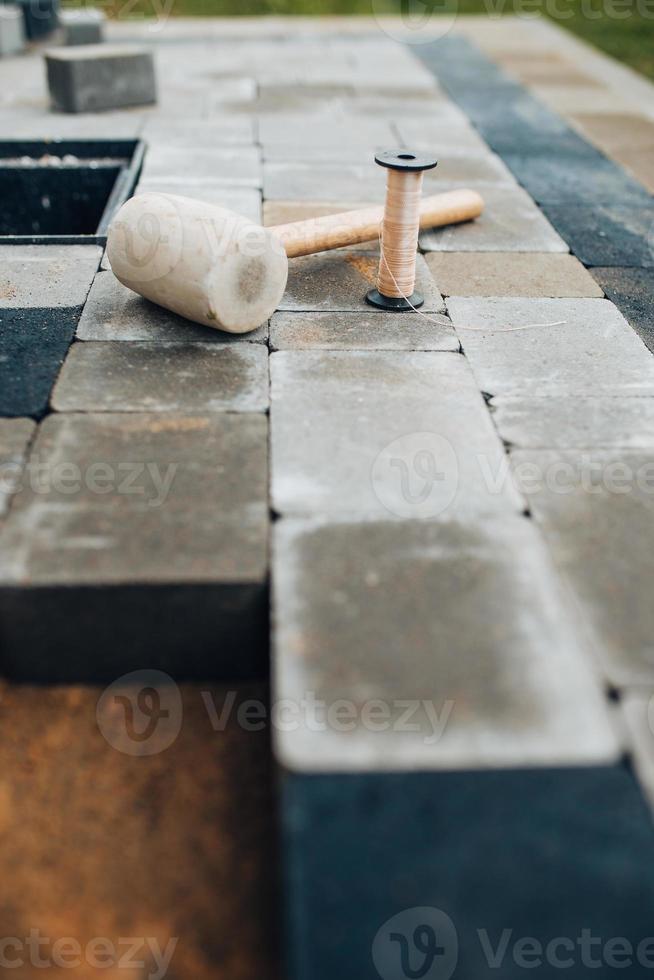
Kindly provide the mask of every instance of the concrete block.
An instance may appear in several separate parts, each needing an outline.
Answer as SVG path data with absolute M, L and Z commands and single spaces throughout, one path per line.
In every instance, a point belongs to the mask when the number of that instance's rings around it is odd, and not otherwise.
M 156 103 L 156 87 L 153 55 L 149 49 L 128 45 L 109 45 L 101 44 L 49 50 L 45 55 L 49 91 L 53 107 L 59 111 L 73 113 L 93 112 L 130 106 Z
M 83 305 L 100 262 L 102 251 L 100 247 L 91 245 L 55 246 L 16 246 L 0 245 L 0 310 L 26 308 L 79 308 Z
M 365 295 L 377 282 L 379 263 L 379 253 L 365 251 L 344 249 L 290 260 L 287 287 L 278 309 L 282 311 L 370 312 L 372 308 L 365 303 Z M 425 302 L 420 312 L 427 313 L 443 313 L 445 309 L 442 298 L 422 256 L 416 255 L 416 290 L 421 293 Z
M 35 2 L 31 0 L 13 0 L 13 3 L 21 8 L 24 20 L 24 28 L 28 41 L 39 41 L 51 35 L 57 29 L 60 6 L 59 0 L 39 0 Z
M 369 147 L 394 145 L 397 140 L 391 124 L 385 120 L 364 115 L 349 115 L 342 113 L 316 113 L 314 104 L 307 112 L 288 112 L 278 111 L 260 115 L 258 122 L 259 142 L 265 147 L 270 143 L 306 142 L 314 145 L 331 146 L 345 145 L 355 143 Z
M 50 308 L 4 309 L 0 307 L 0 415 L 13 417 L 28 416 L 38 418 L 45 414 L 49 404 L 50 394 L 74 335 L 79 315 L 78 309 Z
M 190 181 L 186 183 L 174 180 L 160 179 L 139 180 L 134 196 L 144 193 L 152 193 L 175 194 L 203 201 L 207 203 L 227 208 L 257 224 L 262 224 L 262 202 L 260 188 L 241 186 L 219 181 Z
M 0 521 L 6 516 L 13 495 L 20 488 L 22 471 L 24 465 L 29 444 L 33 436 L 35 428 L 34 422 L 29 419 L 0 419 Z
M 625 690 L 620 700 L 621 715 L 628 732 L 628 749 L 632 765 L 645 795 L 652 809 L 654 808 L 654 687 L 637 690 Z
M 592 274 L 610 299 L 619 309 L 650 350 L 654 351 L 654 289 L 651 270 L 645 269 L 612 267 L 614 268 L 593 268 Z M 654 238 L 652 244 L 654 248 Z
M 386 521 L 283 520 L 276 523 L 274 553 L 276 700 L 299 706 L 310 690 L 325 723 L 322 727 L 307 715 L 273 733 L 277 761 L 295 773 L 466 769 L 577 765 L 615 762 L 619 751 L 598 677 L 592 670 L 583 627 L 571 614 L 550 559 L 533 523 L 520 516 L 478 520 Z M 414 705 L 411 728 L 399 724 L 403 705 Z M 369 722 L 368 708 L 381 703 L 386 720 Z M 352 706 L 346 724 L 335 713 L 343 703 Z
M 427 518 L 444 513 L 450 515 L 510 512 L 523 507 L 505 471 L 504 453 L 468 364 L 461 355 L 442 353 L 347 351 L 281 351 L 271 356 L 272 491 L 274 508 L 281 514 L 352 514 L 399 518 Z M 497 482 L 489 480 L 489 473 L 496 474 Z
M 588 623 L 592 645 L 608 678 L 615 685 L 654 684 L 654 647 L 652 643 L 654 616 L 649 587 L 654 549 L 654 451 L 611 450 L 555 451 L 520 450 L 512 454 L 514 473 L 527 498 L 534 517 L 543 527 L 551 551 Z
M 64 44 L 68 46 L 94 44 L 100 44 L 104 39 L 104 31 L 106 19 L 102 11 L 95 8 L 80 8 L 60 11 L 59 23 L 64 33 Z
M 513 447 L 521 448 L 548 449 L 624 448 L 629 449 L 654 449 L 654 397 L 581 396 L 533 397 L 524 396 L 501 396 L 493 398 L 490 405 L 494 422 L 502 438 Z
M 104 342 L 75 344 L 68 355 L 53 394 L 52 403 L 56 411 L 161 412 L 264 412 L 268 406 L 268 352 L 263 345 L 241 343 L 229 346 L 211 343 Z
M 372 199 L 377 205 L 384 202 L 386 179 L 383 169 L 375 164 L 372 153 L 370 163 L 356 164 L 352 163 L 337 165 L 283 162 L 265 162 L 263 166 L 263 180 L 264 196 L 266 200 L 348 201 L 350 209 Z
M 603 297 L 603 292 L 592 277 L 575 257 L 564 253 L 470 252 L 430 252 L 425 257 L 429 268 L 444 296 L 465 297 L 483 296 L 488 297 L 546 297 L 557 298 L 580 297 Z
M 158 113 L 146 121 L 141 134 L 150 147 L 160 144 L 170 147 L 187 148 L 188 146 L 221 148 L 226 144 L 255 144 L 254 120 L 249 116 L 226 115 L 208 125 L 206 120 L 197 120 L 173 119 Z
M 88 341 L 145 341 L 165 343 L 176 342 L 180 343 L 199 342 L 224 346 L 236 343 L 265 343 L 268 335 L 268 324 L 246 334 L 229 334 L 193 323 L 143 298 L 122 285 L 111 272 L 101 272 L 95 278 L 77 328 L 77 339 Z
M 624 149 L 633 150 L 654 148 L 654 121 L 642 115 L 619 113 L 593 112 L 591 113 L 578 113 L 573 116 L 573 122 L 579 127 L 586 138 L 606 150 L 611 156 L 613 151 Z
M 654 207 L 650 205 L 636 208 L 599 204 L 594 206 L 575 205 L 571 203 L 567 205 L 545 205 L 543 210 L 554 226 L 569 244 L 570 248 L 586 266 L 629 266 L 647 268 L 654 268 L 652 232 L 654 225 Z
M 0 8 L 0 57 L 16 55 L 25 49 L 25 31 L 23 13 L 21 7 L 11 4 L 2 4 Z
M 654 178 L 652 174 L 654 158 L 654 148 L 642 148 L 637 150 L 623 149 L 611 151 L 613 158 L 633 176 L 650 194 L 654 194 Z
M 611 975 L 617 962 L 635 977 L 648 975 L 651 962 L 651 909 L 654 893 L 649 867 L 654 859 L 654 828 L 638 786 L 626 767 L 618 765 L 521 771 L 291 775 L 282 782 L 282 827 L 284 833 L 290 980 L 330 980 L 341 975 L 370 980 L 408 976 L 407 970 L 430 969 L 433 977 L 521 980 L 527 969 L 544 980 L 561 978 L 561 961 L 576 979 Z M 631 955 L 616 957 L 615 937 L 625 937 Z M 551 943 L 566 936 L 564 946 Z
M 3 640 L 3 671 L 8 677 L 43 682 L 110 682 L 123 672 L 140 669 L 161 669 L 180 679 L 235 679 L 266 675 L 268 667 L 267 604 L 267 422 L 263 416 L 227 414 L 218 415 L 124 414 L 50 415 L 41 426 L 24 477 L 25 491 L 16 495 L 4 527 L 0 555 L 0 618 Z
M 568 247 L 555 231 L 529 196 L 521 188 L 483 187 L 483 195 L 486 207 L 482 215 L 474 222 L 421 232 L 420 244 L 424 251 L 443 251 L 554 252 L 569 252 Z
M 460 345 L 449 320 L 445 315 L 412 313 L 402 315 L 372 311 L 368 313 L 288 312 L 274 314 L 271 321 L 271 345 L 273 349 L 389 350 L 435 350 L 459 352 Z
M 534 396 L 589 395 L 654 395 L 654 358 L 611 302 L 597 299 L 453 299 L 448 300 L 449 313 L 482 391 L 492 395 L 516 394 Z
M 167 146 L 162 144 L 156 144 L 147 151 L 141 177 L 143 181 L 165 181 L 170 184 L 184 185 L 209 183 L 214 186 L 219 183 L 259 188 L 262 182 L 260 156 L 260 150 L 254 146 L 216 148 Z
M 623 170 L 592 147 L 586 146 L 580 157 L 555 152 L 557 147 L 551 147 L 543 153 L 504 154 L 504 159 L 512 172 L 521 184 L 538 203 L 545 204 L 601 205 L 609 201 L 613 207 L 635 207 L 650 205 L 651 199 L 646 190 Z
M 37 960 L 26 946 L 8 951 L 5 962 L 24 960 L 15 972 L 30 980 L 63 962 L 71 973 L 138 974 L 126 964 L 129 947 L 149 975 L 182 973 L 200 980 L 216 980 L 224 969 L 231 976 L 273 980 L 277 955 L 272 821 L 273 795 L 266 732 L 247 731 L 236 721 L 248 699 L 266 703 L 263 685 L 241 685 L 223 731 L 212 731 L 204 697 L 219 709 L 231 694 L 219 685 L 176 686 L 173 681 L 147 671 L 106 693 L 99 711 L 102 688 L 2 686 L 1 745 L 3 824 L 18 848 L 4 851 L 0 864 L 2 875 L 12 878 L 15 887 L 4 903 L 3 920 L 11 936 L 30 936 L 24 924 L 33 920 L 34 935 L 42 939 Z M 141 711 L 136 698 L 146 686 L 153 689 L 167 718 Z M 107 960 L 108 947 L 124 965 L 113 969 Z M 76 943 L 81 950 L 81 970 L 74 969 Z M 70 840 L 87 842 L 82 849 L 65 846 Z M 129 846 L 116 847 L 116 835 L 123 835 Z M 144 700 L 156 710 L 159 706 L 146 692 Z M 112 696 L 127 698 L 127 704 L 112 703 Z M 34 721 L 47 716 L 47 738 L 42 724 Z M 129 705 L 134 709 L 134 728 L 130 726 Z M 139 872 L 133 873 L 137 851 Z M 158 967 L 152 953 L 160 953 Z

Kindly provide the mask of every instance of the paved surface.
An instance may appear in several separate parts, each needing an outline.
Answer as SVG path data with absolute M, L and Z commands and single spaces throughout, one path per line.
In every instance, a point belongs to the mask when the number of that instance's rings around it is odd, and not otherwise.
M 394 317 L 363 305 L 378 263 L 374 244 L 294 261 L 280 311 L 251 335 L 227 338 L 151 306 L 118 284 L 97 248 L 0 248 L 0 546 L 0 653 L 4 675 L 0 825 L 18 840 L 22 867 L 6 852 L 0 866 L 13 885 L 6 918 L 12 936 L 40 927 L 58 936 L 141 935 L 179 939 L 173 976 L 221 979 L 272 976 L 278 961 L 271 910 L 275 859 L 270 770 L 278 777 L 286 917 L 286 973 L 293 980 L 381 976 L 371 954 L 376 931 L 401 910 L 435 905 L 449 913 L 462 938 L 511 923 L 524 936 L 573 935 L 584 926 L 637 942 L 648 934 L 654 830 L 644 799 L 654 800 L 654 651 L 651 590 L 654 482 L 654 184 L 654 88 L 547 22 L 460 19 L 442 39 L 416 35 L 394 21 L 180 21 L 110 25 L 109 38 L 153 47 L 159 82 L 158 106 L 81 117 L 48 113 L 39 54 L 0 61 L 0 124 L 15 137 L 144 137 L 149 147 L 138 191 L 157 189 L 221 203 L 269 225 L 383 200 L 384 176 L 371 160 L 375 146 L 397 144 L 436 150 L 442 163 L 426 183 L 429 192 L 473 185 L 486 198 L 486 213 L 472 225 L 423 233 L 417 275 L 427 301 L 422 314 Z M 92 714 L 103 684 L 136 669 L 164 670 L 183 683 L 185 720 L 179 741 L 143 770 L 101 742 Z M 202 681 L 236 686 L 240 697 L 267 679 L 270 646 L 274 702 L 285 705 L 269 741 L 242 728 L 228 735 L 236 757 L 200 710 Z M 463 976 L 497 976 L 471 949 L 462 945 Z M 43 851 L 44 812 L 56 820 L 57 858 Z M 87 856 L 73 867 L 61 850 L 73 838 Z M 68 685 L 47 690 L 16 685 L 15 680 Z M 523 976 L 514 962 L 501 976 Z

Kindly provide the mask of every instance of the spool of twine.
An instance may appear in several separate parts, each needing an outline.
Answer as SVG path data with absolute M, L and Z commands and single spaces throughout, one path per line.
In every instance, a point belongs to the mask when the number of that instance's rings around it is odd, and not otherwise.
M 377 289 L 383 296 L 395 298 L 409 298 L 414 292 L 416 272 L 416 258 L 419 230 L 423 172 L 405 172 L 389 169 L 387 175 L 386 203 L 381 232 L 381 255 Z

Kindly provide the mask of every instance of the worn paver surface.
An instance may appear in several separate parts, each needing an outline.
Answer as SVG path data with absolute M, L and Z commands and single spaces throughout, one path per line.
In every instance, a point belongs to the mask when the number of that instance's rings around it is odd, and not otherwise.
M 156 307 L 118 284 L 99 245 L 0 245 L 0 652 L 3 747 L 0 826 L 14 845 L 0 852 L 8 936 L 40 927 L 84 942 L 96 932 L 180 939 L 170 975 L 210 980 L 375 978 L 400 975 L 399 944 L 384 946 L 384 925 L 407 910 L 438 906 L 459 931 L 462 976 L 490 980 L 499 974 L 473 945 L 479 928 L 548 939 L 588 928 L 638 944 L 651 929 L 654 777 L 654 623 L 650 588 L 654 569 L 654 87 L 545 20 L 458 17 L 445 31 L 388 18 L 286 20 L 273 18 L 108 23 L 108 39 L 152 51 L 158 81 L 158 104 L 70 116 L 49 111 L 39 48 L 0 60 L 0 125 L 5 139 L 144 139 L 147 155 L 135 191 L 184 194 L 272 226 L 384 201 L 384 172 L 372 162 L 377 147 L 437 152 L 441 165 L 425 178 L 425 193 L 471 186 L 484 195 L 485 211 L 475 223 L 422 231 L 416 267 L 422 310 L 395 316 L 364 304 L 379 265 L 379 241 L 290 261 L 287 291 L 270 321 L 248 335 L 222 335 Z M 138 670 L 166 672 L 185 715 L 178 741 L 136 761 L 111 745 L 129 727 L 123 698 L 104 727 L 94 708 L 105 684 Z M 207 707 L 200 684 L 221 698 L 248 701 L 236 722 Z M 141 715 L 159 689 L 142 680 Z

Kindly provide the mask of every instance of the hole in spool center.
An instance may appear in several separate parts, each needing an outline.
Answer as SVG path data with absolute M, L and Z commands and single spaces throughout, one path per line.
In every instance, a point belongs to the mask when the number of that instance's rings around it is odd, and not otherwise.
M 398 159 L 407 160 L 415 160 L 416 158 L 417 157 L 413 154 L 407 153 L 400 153 L 402 154 L 398 154 Z

